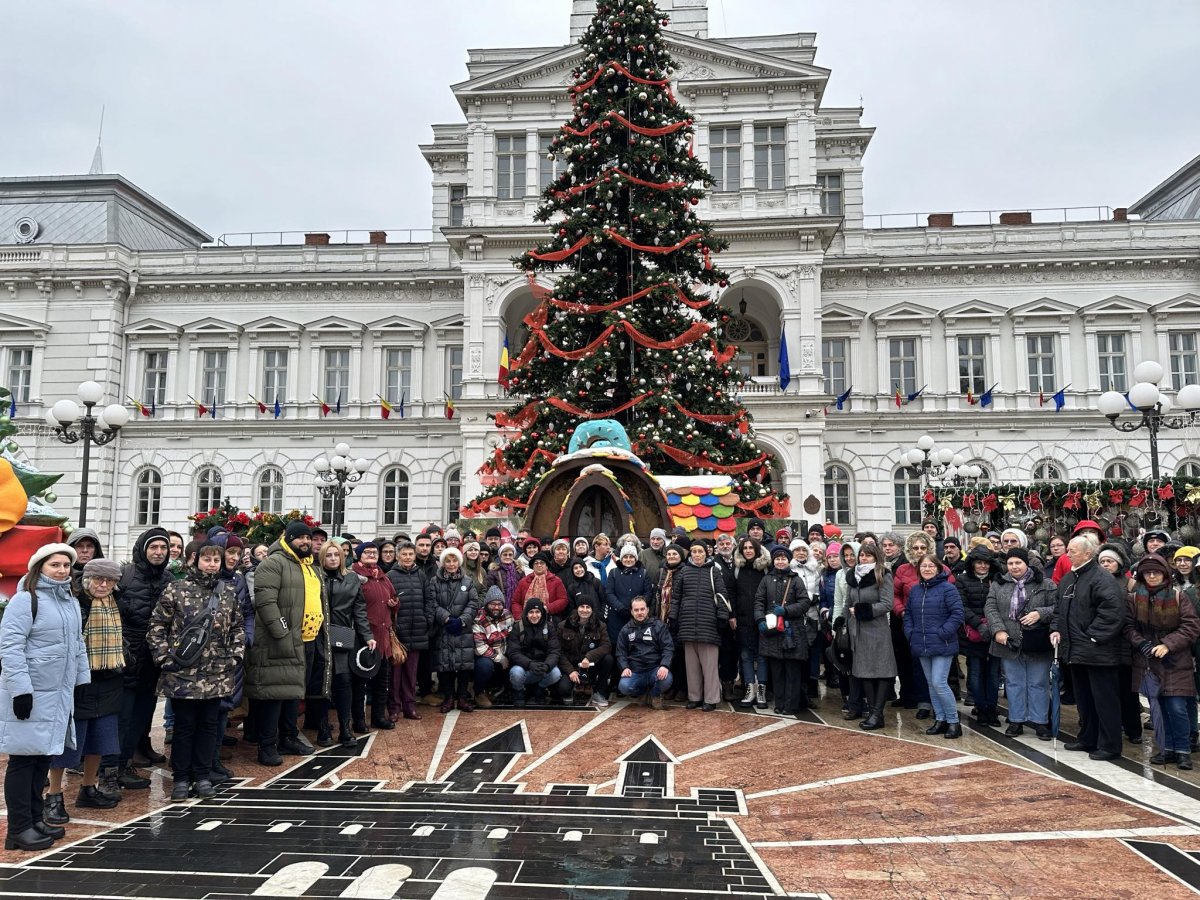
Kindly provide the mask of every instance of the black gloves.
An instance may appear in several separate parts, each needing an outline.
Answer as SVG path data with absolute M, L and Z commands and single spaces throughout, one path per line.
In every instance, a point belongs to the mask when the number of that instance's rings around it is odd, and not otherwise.
M 12 703 L 14 713 L 19 720 L 28 720 L 31 716 L 33 705 L 33 695 L 29 693 L 13 696 Z
M 529 672 L 532 677 L 539 680 L 545 677 L 548 671 L 548 668 L 545 662 L 532 662 L 529 668 Z
M 1154 646 L 1152 642 L 1148 640 L 1143 640 L 1139 645 L 1138 650 L 1145 658 L 1150 659 L 1152 655 L 1152 651 Z
M 854 611 L 856 619 L 860 621 L 871 621 L 874 617 L 873 605 L 868 602 L 862 602 L 854 604 Z
M 845 627 L 846 621 L 844 616 L 839 616 L 834 620 L 833 626 L 835 629 L 839 629 Z

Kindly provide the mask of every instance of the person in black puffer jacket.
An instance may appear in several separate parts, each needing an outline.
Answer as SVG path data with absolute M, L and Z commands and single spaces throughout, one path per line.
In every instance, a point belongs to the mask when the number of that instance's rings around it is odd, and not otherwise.
M 1000 660 L 988 654 L 993 632 L 985 622 L 985 607 L 991 587 L 1002 573 L 1001 565 L 988 547 L 976 546 L 967 555 L 965 569 L 955 582 L 963 601 L 964 625 L 959 634 L 959 648 L 966 658 L 968 666 L 968 687 L 976 709 L 976 720 L 979 725 L 1001 725 L 997 710 L 1000 672 Z
M 150 786 L 150 780 L 137 774 L 131 766 L 131 758 L 138 749 L 153 762 L 165 761 L 165 757 L 153 751 L 149 744 L 149 730 L 155 714 L 159 670 L 151 658 L 146 639 L 152 613 L 163 591 L 174 579 L 169 570 L 169 534 L 164 528 L 152 527 L 143 532 L 134 543 L 131 562 L 123 566 L 116 593 L 124 637 L 128 647 L 127 665 L 124 671 L 124 696 L 120 727 L 121 750 L 117 758 L 105 756 L 104 766 L 119 766 L 118 783 L 124 788 L 144 789 Z
M 687 672 L 689 709 L 714 710 L 721 697 L 721 687 L 718 671 L 718 655 L 722 630 L 737 626 L 736 617 L 729 608 L 715 600 L 718 593 L 728 598 L 728 590 L 722 573 L 709 558 L 703 544 L 695 543 L 689 548 L 689 559 L 676 574 L 670 616 L 678 642 L 683 644 Z
M 426 606 L 431 610 L 436 646 L 436 663 L 443 700 L 439 711 L 448 713 L 457 706 L 461 712 L 474 712 L 475 706 L 471 699 L 471 685 L 474 668 L 474 640 L 472 630 L 479 608 L 479 600 L 473 586 L 461 571 L 462 553 L 454 548 L 448 548 L 442 551 L 437 575 L 426 581 Z
M 753 616 L 760 643 L 760 652 L 770 663 L 776 713 L 798 716 L 801 710 L 809 708 L 806 664 L 809 648 L 805 627 L 806 614 L 813 602 L 802 579 L 790 566 L 791 553 L 787 546 L 777 545 L 771 552 L 772 566 L 760 581 L 753 607 Z
M 570 560 L 562 578 L 568 597 L 568 611 L 574 611 L 584 599 L 591 603 L 593 614 L 603 628 L 605 621 L 604 614 L 607 608 L 604 598 L 604 592 L 597 577 L 589 571 L 585 558 L 575 557 Z
M 367 619 L 366 604 L 361 578 L 345 567 L 345 559 L 337 545 L 330 542 L 322 547 L 318 570 L 327 583 L 329 594 L 330 625 L 354 628 L 357 644 L 374 650 L 376 645 Z M 333 651 L 333 667 L 331 691 L 339 725 L 338 741 L 345 746 L 355 745 L 356 741 L 351 726 L 358 727 L 359 733 L 366 733 L 365 722 L 352 720 L 352 672 L 350 666 L 351 649 L 335 649 Z M 323 728 L 318 736 L 318 744 L 324 746 L 329 744 L 327 716 L 321 718 Z
M 417 720 L 421 718 L 416 710 L 417 698 L 417 679 L 421 657 L 429 652 L 433 614 L 426 595 L 426 577 L 422 568 L 417 565 L 415 548 L 410 542 L 402 542 L 397 549 L 397 561 L 388 574 L 398 600 L 394 618 L 394 631 L 409 653 L 404 665 L 394 665 L 392 671 L 392 689 L 389 700 L 398 707 L 390 712 L 400 712 L 405 719 Z
M 556 625 L 551 621 L 541 600 L 537 598 L 530 598 L 523 608 L 521 621 L 514 627 L 508 638 L 507 653 L 510 661 L 509 680 L 514 692 L 514 706 L 521 707 L 525 705 L 527 685 L 539 689 L 549 689 L 552 701 L 560 702 L 571 692 L 571 682 L 563 678 L 559 666 L 561 651 Z
M 739 541 L 734 558 L 734 582 L 732 587 L 734 610 L 738 624 L 736 631 L 738 639 L 743 681 L 747 692 L 739 705 L 743 708 L 749 708 L 757 704 L 759 708 L 765 708 L 768 671 L 768 661 L 760 654 L 759 633 L 755 625 L 754 604 L 759 585 L 770 564 L 770 559 L 758 542 L 751 538 L 745 537 Z

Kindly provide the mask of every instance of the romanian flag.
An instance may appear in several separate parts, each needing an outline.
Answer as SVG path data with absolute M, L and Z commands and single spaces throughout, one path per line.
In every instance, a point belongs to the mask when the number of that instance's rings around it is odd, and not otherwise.
M 143 403 L 131 397 L 130 401 L 137 411 L 139 413 L 144 417 L 151 418 L 155 416 L 154 402 L 152 398 L 152 404 L 149 408 Z M 14 407 L 15 405 L 15 397 L 14 399 Z
M 319 395 L 314 394 L 314 399 L 316 399 L 320 405 L 321 412 L 321 416 L 324 417 L 328 416 L 333 411 L 332 407 L 318 396 Z
M 507 390 L 510 383 L 509 372 L 510 360 L 508 339 L 506 334 L 501 351 L 499 363 L 498 378 L 499 384 Z
M 1044 406 L 1046 401 L 1045 399 L 1044 390 L 1039 390 L 1039 406 Z
M 902 407 L 903 403 L 903 400 L 901 392 L 898 385 L 895 390 L 894 399 L 895 405 L 898 409 Z
M 381 405 L 381 418 L 388 420 L 395 409 L 387 400 L 380 395 L 377 395 Z
M 210 408 L 189 395 L 189 398 L 196 408 L 197 417 L 202 417 L 210 414 Z
M 969 405 L 975 405 L 977 402 L 977 398 L 973 394 L 969 387 L 966 395 L 966 399 Z
M 453 398 L 448 394 L 444 394 L 445 400 L 444 412 L 445 418 L 449 420 L 454 418 L 455 413 L 455 406 Z
M 257 410 L 259 414 L 264 414 L 268 412 L 268 406 L 264 403 L 256 398 L 252 394 L 247 396 L 257 405 Z

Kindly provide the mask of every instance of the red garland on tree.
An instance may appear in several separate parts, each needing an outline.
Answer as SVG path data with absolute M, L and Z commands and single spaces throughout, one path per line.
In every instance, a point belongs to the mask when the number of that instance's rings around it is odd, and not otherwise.
M 562 165 L 560 175 L 547 188 L 535 219 L 550 224 L 550 239 L 513 260 L 529 277 L 538 306 L 525 320 L 531 338 L 509 367 L 509 393 L 520 402 L 494 416 L 498 426 L 516 431 L 506 446 L 479 469 L 485 490 L 465 511 L 481 515 L 500 506 L 520 509 L 555 456 L 566 451 L 574 428 L 584 420 L 612 417 L 623 423 L 634 449 L 656 475 L 729 474 L 741 499 L 740 508 L 767 517 L 787 515 L 786 496 L 776 496 L 763 478 L 767 457 L 754 441 L 749 414 L 735 397 L 744 376 L 731 364 L 738 350 L 722 334 L 730 315 L 705 295 L 704 287 L 728 284 L 728 275 L 715 266 L 711 255 L 727 245 L 692 211 L 714 179 L 692 153 L 693 121 L 669 89 L 674 66 L 660 30 L 668 22 L 652 0 L 598 0 L 595 18 L 580 40 L 584 59 L 574 71 L 573 113 L 548 150 Z M 533 282 L 537 272 L 555 272 L 556 284 L 549 291 Z

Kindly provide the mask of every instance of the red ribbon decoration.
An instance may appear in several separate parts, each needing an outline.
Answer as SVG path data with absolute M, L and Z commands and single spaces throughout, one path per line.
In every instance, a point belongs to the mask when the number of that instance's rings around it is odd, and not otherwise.
M 732 414 L 701 414 L 687 410 L 678 403 L 676 403 L 675 408 L 686 417 L 709 424 L 715 425 L 720 424 L 730 424 L 743 418 L 746 414 L 745 409 Z
M 656 441 L 655 446 L 667 456 L 679 463 L 696 468 L 702 468 L 722 474 L 736 474 L 746 472 L 760 465 L 768 459 L 765 453 L 750 461 L 733 465 L 722 465 L 688 452 L 670 446 Z
M 758 514 L 763 518 L 789 518 L 791 514 L 791 505 L 790 498 L 781 499 L 770 495 L 757 501 L 736 504 L 737 509 L 753 514 Z
M 665 254 L 677 251 L 691 243 L 704 237 L 701 233 L 692 234 L 674 245 L 664 247 L 660 246 L 639 244 L 610 229 L 605 229 L 605 233 L 616 242 L 631 249 L 635 249 L 644 252 L 656 254 Z
M 607 121 L 612 119 L 617 121 L 630 131 L 645 136 L 661 137 L 675 132 L 690 125 L 690 120 L 684 120 L 661 127 L 649 127 L 637 125 L 616 111 L 611 111 L 581 130 L 565 124 L 560 127 L 562 131 L 577 137 L 589 137 Z
M 498 428 L 512 428 L 523 430 L 531 426 L 538 416 L 537 401 L 532 401 L 516 413 L 510 415 L 502 411 L 495 414 L 494 419 Z
M 592 242 L 592 238 L 589 234 L 581 238 L 572 246 L 563 250 L 555 251 L 547 253 L 539 253 L 533 250 L 526 251 L 526 255 L 533 259 L 549 262 L 562 262 L 584 247 Z
M 1063 504 L 1063 509 L 1073 510 L 1079 508 L 1082 497 L 1082 491 L 1074 491 L 1066 494 Z
M 537 448 L 533 452 L 523 467 L 515 470 L 509 468 L 504 464 L 496 470 L 498 474 L 510 476 L 517 479 L 525 477 L 529 472 L 537 461 L 539 457 L 544 458 L 552 464 L 557 457 L 556 455 L 542 448 Z
M 558 309 L 576 313 L 600 313 L 612 311 L 641 299 L 657 289 L 670 288 L 674 291 L 678 300 L 693 309 L 701 309 L 711 304 L 710 300 L 692 300 L 677 285 L 670 281 L 662 281 L 608 304 L 587 304 L 577 301 L 568 301 L 559 299 L 553 296 L 550 290 L 537 284 L 531 272 L 526 274 L 535 299 L 546 302 Z
M 600 346 L 605 343 L 618 326 L 610 325 L 603 330 L 598 337 L 581 348 L 573 351 L 563 350 L 553 344 L 543 330 L 539 329 L 534 333 L 546 351 L 557 357 L 576 361 L 590 354 Z
M 994 511 L 998 506 L 997 499 L 995 493 L 989 493 L 984 497 L 982 507 L 983 512 L 990 513 Z
M 1039 492 L 1033 492 L 1028 495 L 1027 502 L 1030 509 L 1036 511 L 1041 510 L 1043 505 Z
M 1124 501 L 1124 489 L 1111 489 L 1108 491 L 1110 504 L 1122 504 Z
M 1157 488 L 1157 494 L 1159 499 L 1164 501 L 1173 499 L 1175 495 L 1173 485 L 1169 483 Z
M 534 332 L 545 350 L 556 357 L 576 361 L 589 355 L 606 341 L 617 328 L 622 328 L 636 344 L 644 348 L 660 350 L 673 350 L 693 342 L 712 329 L 707 323 L 697 322 L 675 338 L 665 341 L 656 341 L 642 333 L 630 322 L 624 321 L 605 328 L 596 338 L 580 349 L 574 350 L 563 350 L 552 343 L 544 331 L 540 329 Z
M 556 397 L 548 397 L 545 402 L 560 410 L 583 419 L 599 419 L 613 416 L 631 408 L 651 396 L 653 392 L 647 392 L 632 399 L 625 403 L 607 410 L 590 412 L 561 399 Z
M 1149 498 L 1150 491 L 1138 488 L 1131 488 L 1129 503 L 1130 508 L 1142 508 Z
M 669 79 L 655 80 L 643 78 L 636 75 L 619 62 L 615 61 L 610 61 L 598 66 L 596 72 L 588 81 L 570 88 L 568 92 L 577 94 L 589 89 L 594 85 L 607 68 L 611 68 L 622 73 L 628 78 L 638 83 L 658 87 L 669 87 Z
M 711 348 L 715 359 L 718 364 L 726 364 L 736 356 L 738 348 L 734 345 L 730 345 L 723 351 L 719 351 L 715 341 L 710 341 Z
M 566 199 L 577 195 L 597 186 L 606 177 L 615 174 L 631 182 L 651 189 L 663 191 L 687 187 L 689 182 L 676 181 L 668 182 L 652 182 L 624 172 L 614 167 L 608 167 L 595 180 L 566 189 L 552 192 L 553 196 L 559 199 Z
M 526 509 L 528 504 L 514 499 L 502 496 L 496 496 L 474 502 L 468 506 L 464 506 L 461 510 L 466 517 L 471 517 L 483 514 L 496 506 L 507 506 L 514 509 Z

